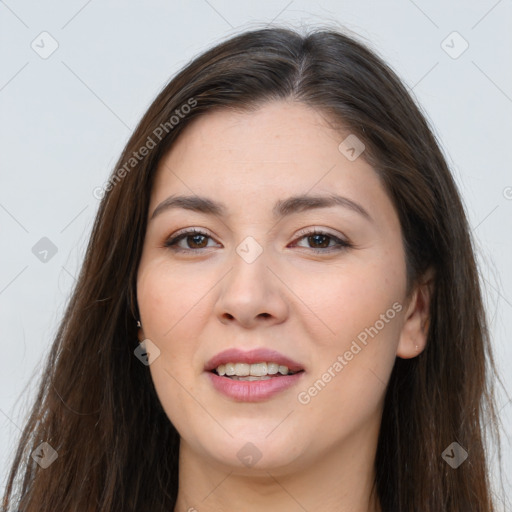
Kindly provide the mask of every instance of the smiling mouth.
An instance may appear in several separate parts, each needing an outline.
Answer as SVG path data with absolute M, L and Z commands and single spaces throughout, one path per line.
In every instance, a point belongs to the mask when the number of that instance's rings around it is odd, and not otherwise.
M 246 363 L 238 363 L 234 362 L 220 365 L 210 371 L 219 376 L 233 380 L 246 381 L 257 381 L 268 380 L 285 376 L 292 376 L 305 370 L 290 371 L 288 367 L 274 362 L 262 362 L 250 364 Z

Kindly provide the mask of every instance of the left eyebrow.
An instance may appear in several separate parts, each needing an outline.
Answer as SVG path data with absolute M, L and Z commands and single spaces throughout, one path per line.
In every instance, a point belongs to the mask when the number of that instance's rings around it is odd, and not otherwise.
M 334 194 L 328 195 L 302 195 L 292 196 L 286 199 L 277 201 L 273 208 L 273 214 L 275 218 L 282 218 L 289 215 L 307 210 L 340 206 L 351 210 L 361 215 L 368 221 L 373 222 L 373 219 L 364 207 L 358 203 L 348 198 Z M 150 218 L 150 221 L 163 212 L 170 209 L 180 208 L 215 216 L 225 217 L 228 211 L 228 209 L 226 205 L 206 197 L 179 195 L 169 197 L 160 203 L 153 212 Z

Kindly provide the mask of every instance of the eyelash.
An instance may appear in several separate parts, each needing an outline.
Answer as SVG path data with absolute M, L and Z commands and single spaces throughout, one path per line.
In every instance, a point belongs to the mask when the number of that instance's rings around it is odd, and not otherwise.
M 308 248 L 315 253 L 327 253 L 341 251 L 353 247 L 353 244 L 341 239 L 330 233 L 316 229 L 309 231 L 300 231 L 300 236 L 298 240 L 317 235 L 328 237 L 336 242 L 337 246 L 318 249 L 319 248 Z M 164 247 L 176 252 L 184 253 L 197 252 L 208 248 L 193 249 L 189 248 L 185 249 L 177 247 L 176 244 L 182 240 L 194 235 L 198 235 L 213 239 L 212 237 L 205 232 L 197 229 L 193 229 L 178 234 L 175 236 L 170 238 L 164 243 Z

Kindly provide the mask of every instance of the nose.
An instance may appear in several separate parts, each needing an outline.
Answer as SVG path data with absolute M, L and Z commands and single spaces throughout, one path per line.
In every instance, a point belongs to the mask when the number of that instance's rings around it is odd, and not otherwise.
M 214 312 L 221 322 L 225 324 L 234 323 L 248 329 L 260 326 L 269 326 L 281 323 L 287 318 L 289 306 L 286 297 L 286 287 L 276 271 L 268 266 L 268 262 L 263 253 L 252 263 L 247 262 L 237 254 L 234 255 L 232 268 L 221 281 L 219 294 L 214 308 Z

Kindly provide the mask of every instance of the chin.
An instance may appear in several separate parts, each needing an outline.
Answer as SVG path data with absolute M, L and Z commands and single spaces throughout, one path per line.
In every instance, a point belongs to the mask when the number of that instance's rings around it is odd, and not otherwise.
M 233 438 L 223 431 L 223 439 L 216 439 L 211 434 L 205 439 L 196 439 L 194 444 L 197 450 L 204 454 L 216 464 L 224 466 L 229 472 L 235 470 L 237 474 L 256 474 L 261 471 L 263 475 L 267 472 L 279 472 L 300 465 L 300 441 L 290 432 L 284 432 L 280 435 L 274 432 L 268 436 L 271 429 L 267 430 L 263 433 L 247 427 L 241 432 L 232 432 Z

